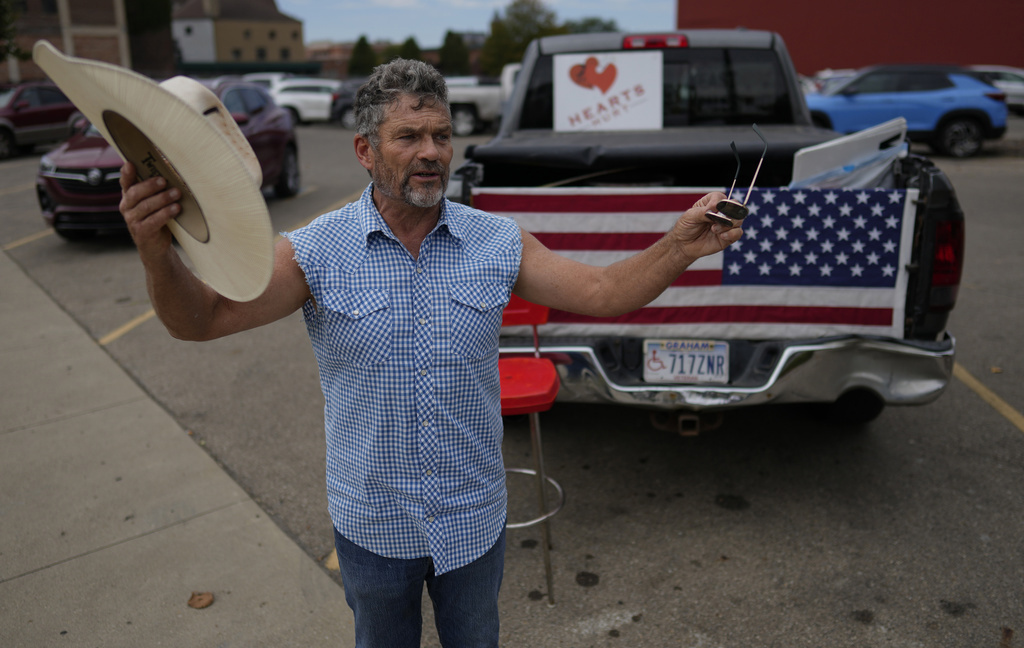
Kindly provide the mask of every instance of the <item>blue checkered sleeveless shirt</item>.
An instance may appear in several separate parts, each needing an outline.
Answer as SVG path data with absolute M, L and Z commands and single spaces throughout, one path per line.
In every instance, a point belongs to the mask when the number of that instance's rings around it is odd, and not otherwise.
M 320 217 L 306 227 L 287 234 L 316 302 L 306 302 L 302 310 L 317 361 L 325 400 L 328 502 L 332 521 L 341 534 L 363 548 L 386 557 L 406 559 L 430 556 L 438 574 L 466 565 L 486 552 L 498 538 L 506 519 L 506 494 L 501 450 L 502 434 L 498 364 L 498 341 L 502 312 L 517 278 L 522 249 L 519 229 L 514 221 L 443 200 L 439 223 L 422 243 L 418 259 L 413 259 L 392 233 L 372 202 L 372 184 L 358 201 Z

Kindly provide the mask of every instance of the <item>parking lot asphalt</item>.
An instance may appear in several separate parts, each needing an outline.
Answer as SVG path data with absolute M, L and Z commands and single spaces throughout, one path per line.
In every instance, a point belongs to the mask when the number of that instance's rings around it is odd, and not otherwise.
M 0 635 L 1 646 L 353 646 L 352 628 L 342 589 L 267 517 L 259 507 L 119 365 L 5 253 L 0 253 L 0 390 L 4 394 L 0 408 L 0 598 L 4 601 Z
M 0 646 L 160 646 L 203 645 L 344 647 L 353 645 L 351 618 L 339 585 L 265 514 L 259 506 L 119 364 L 5 252 L 0 252 L 0 443 L 0 600 L 4 601 L 0 627 Z M 1008 137 L 996 144 L 1002 155 L 1024 156 L 1024 137 Z M 213 595 L 208 607 L 190 607 L 194 594 Z

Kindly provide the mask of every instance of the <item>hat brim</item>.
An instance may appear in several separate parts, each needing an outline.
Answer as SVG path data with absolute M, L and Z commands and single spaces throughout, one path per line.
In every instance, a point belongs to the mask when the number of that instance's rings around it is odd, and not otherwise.
M 33 49 L 34 60 L 127 161 L 133 162 L 141 179 L 160 175 L 182 192 L 182 214 L 168 225 L 183 251 L 188 255 L 198 275 L 219 293 L 235 301 L 251 301 L 267 288 L 273 271 L 273 233 L 259 178 L 253 176 L 251 161 L 255 159 L 244 137 L 225 136 L 223 119 L 231 119 L 218 99 L 220 125 L 153 80 L 121 67 L 102 62 L 66 56 L 42 40 Z

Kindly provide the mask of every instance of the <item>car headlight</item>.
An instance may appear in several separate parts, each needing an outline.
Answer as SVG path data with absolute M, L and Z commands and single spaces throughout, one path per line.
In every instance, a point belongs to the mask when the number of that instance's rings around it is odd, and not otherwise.
M 56 169 L 56 165 L 48 155 L 43 155 L 40 161 L 40 170 L 39 168 L 41 174 L 48 174 L 53 173 Z

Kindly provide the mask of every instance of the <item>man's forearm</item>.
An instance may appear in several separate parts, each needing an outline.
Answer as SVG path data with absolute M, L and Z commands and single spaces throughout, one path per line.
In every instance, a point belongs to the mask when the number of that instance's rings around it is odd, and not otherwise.
M 173 248 L 168 248 L 163 259 L 144 261 L 147 279 L 147 289 L 156 314 L 172 336 L 179 339 L 197 341 L 210 339 L 210 325 L 220 296 L 191 272 Z

